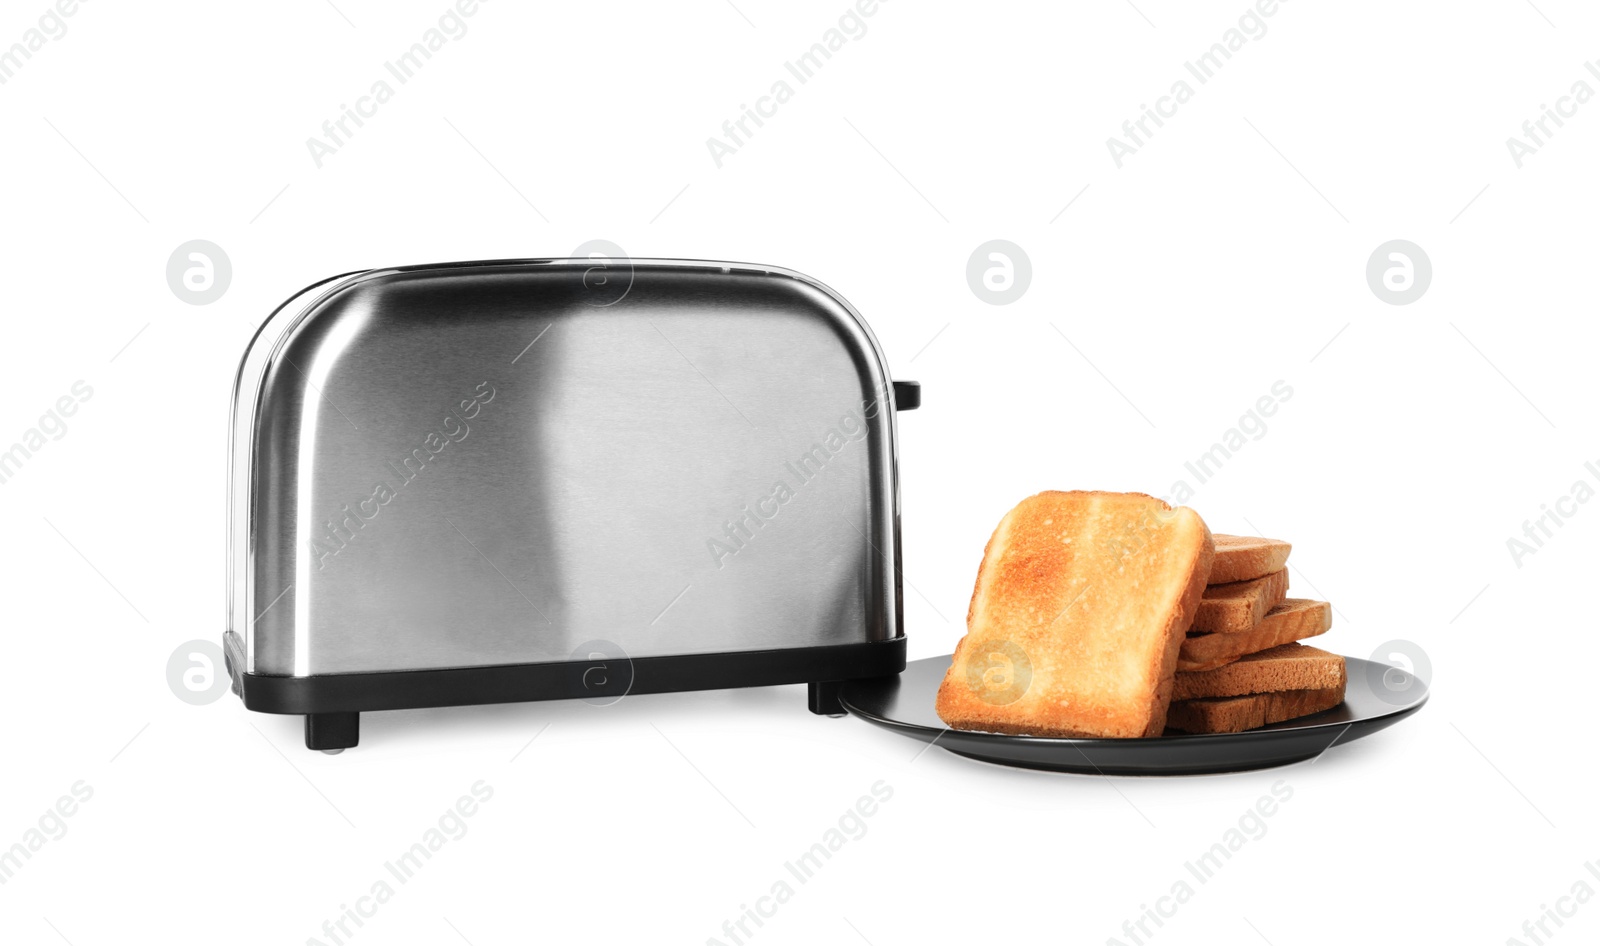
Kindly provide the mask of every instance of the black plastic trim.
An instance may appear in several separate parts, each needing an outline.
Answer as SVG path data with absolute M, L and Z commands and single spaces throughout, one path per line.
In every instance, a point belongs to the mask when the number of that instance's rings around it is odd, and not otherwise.
M 242 673 L 230 654 L 230 672 L 248 710 L 278 714 L 327 714 L 579 698 L 619 698 L 625 695 L 834 681 L 896 675 L 906 667 L 906 638 L 902 636 L 884 641 L 753 651 L 424 670 L 296 676 Z
M 339 713 L 307 714 L 304 723 L 304 737 L 307 748 L 327 752 L 337 752 L 359 745 L 360 714 L 351 712 Z
M 921 386 L 919 382 L 897 380 L 892 382 L 895 400 L 896 411 L 905 411 L 918 409 L 921 404 Z

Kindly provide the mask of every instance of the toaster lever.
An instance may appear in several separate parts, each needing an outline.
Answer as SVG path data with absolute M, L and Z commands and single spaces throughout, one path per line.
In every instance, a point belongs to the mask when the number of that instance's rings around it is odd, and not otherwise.
M 916 410 L 920 406 L 921 400 L 920 383 L 915 381 L 904 381 L 896 380 L 892 382 L 896 411 Z

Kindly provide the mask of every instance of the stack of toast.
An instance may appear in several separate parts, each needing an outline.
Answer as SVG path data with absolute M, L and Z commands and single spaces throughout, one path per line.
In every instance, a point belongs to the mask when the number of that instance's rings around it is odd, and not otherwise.
M 1004 517 L 985 549 L 968 615 L 968 628 L 937 695 L 936 712 L 953 728 L 1041 736 L 1126 738 L 1159 736 L 1170 729 L 1190 733 L 1234 732 L 1325 710 L 1342 702 L 1346 677 L 1343 658 L 1296 642 L 1327 631 L 1331 614 L 1327 603 L 1287 599 L 1287 542 L 1212 535 L 1197 512 L 1138 493 L 1049 491 L 1027 498 Z
M 1193 733 L 1236 732 L 1327 710 L 1342 703 L 1347 679 L 1343 657 L 1295 642 L 1324 633 L 1331 627 L 1332 609 L 1328 602 L 1287 597 L 1290 544 L 1279 540 L 1214 534 L 1214 558 L 1208 582 L 1191 627 L 1180 648 L 1173 697 L 1166 724 L 1169 730 Z

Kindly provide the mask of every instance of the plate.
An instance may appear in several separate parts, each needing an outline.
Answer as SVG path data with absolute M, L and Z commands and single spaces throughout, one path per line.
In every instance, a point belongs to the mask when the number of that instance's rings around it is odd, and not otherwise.
M 1428 699 L 1426 683 L 1387 664 L 1347 657 L 1348 684 L 1345 702 L 1324 712 L 1239 733 L 1167 736 L 1145 739 L 1057 738 L 997 734 L 949 729 L 935 713 L 935 696 L 952 659 L 950 655 L 909 662 L 900 676 L 846 682 L 841 699 L 848 712 L 868 722 L 962 756 L 1008 766 L 1093 775 L 1187 775 L 1241 771 L 1284 765 L 1315 758 L 1328 749 L 1380 731 L 1417 712 Z

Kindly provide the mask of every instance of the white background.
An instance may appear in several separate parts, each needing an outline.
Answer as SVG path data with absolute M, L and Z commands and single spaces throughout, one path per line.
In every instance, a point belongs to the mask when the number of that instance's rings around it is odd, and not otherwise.
M 1178 943 L 1504 942 L 1581 879 L 1596 850 L 1588 736 L 1597 627 L 1590 604 L 1600 505 L 1588 504 L 1519 568 L 1505 543 L 1600 461 L 1592 426 L 1598 103 L 1585 105 L 1519 171 L 1504 142 L 1587 74 L 1600 16 L 1572 0 L 1407 4 L 1290 2 L 1119 171 L 1104 145 L 1248 9 L 1244 1 L 964 5 L 891 2 L 719 170 L 704 145 L 846 11 L 845 1 L 577 5 L 490 3 L 319 170 L 304 143 L 440 17 L 446 2 L 134 5 L 94 0 L 0 89 L 6 325 L 0 356 L 0 444 L 9 445 L 80 378 L 95 390 L 68 427 L 0 488 L 4 600 L 0 846 L 16 842 L 78 780 L 94 795 L 0 890 L 0 938 L 9 943 L 304 943 L 357 898 L 478 779 L 495 795 L 348 943 L 705 942 L 758 897 L 876 781 L 892 786 L 893 799 L 748 942 L 1105 942 L 1158 897 L 1279 778 L 1294 797 L 1153 939 Z M 332 758 L 303 749 L 299 718 L 250 715 L 232 696 L 198 708 L 173 697 L 164 670 L 175 647 L 222 634 L 226 415 L 232 375 L 253 329 L 281 301 L 315 279 L 368 266 L 563 253 L 601 237 L 636 255 L 756 261 L 798 269 L 834 286 L 870 320 L 896 375 L 924 383 L 925 408 L 900 420 L 907 629 L 913 658 L 949 653 L 958 638 L 982 544 L 1010 505 L 1041 488 L 1137 489 L 1161 494 L 1278 379 L 1294 396 L 1191 502 L 1217 532 L 1262 532 L 1294 541 L 1294 594 L 1332 599 L 1339 614 L 1324 646 L 1361 657 L 1391 638 L 1412 640 L 1432 657 L 1433 702 L 1405 724 L 1288 770 L 1175 780 L 1078 778 L 982 766 L 868 727 L 806 714 L 800 688 L 368 715 L 360 748 Z M 1016 304 L 988 306 L 965 283 L 968 254 L 994 237 L 1014 241 L 1032 257 L 1033 285 Z M 233 285 L 214 305 L 186 305 L 165 283 L 167 256 L 196 237 L 216 242 L 232 257 Z M 1415 304 L 1389 306 L 1366 285 L 1367 256 L 1396 237 L 1417 242 L 1433 260 L 1433 285 Z M 0 45 L 21 39 L 46 2 L 25 0 L 0 13 Z M 1592 941 L 1600 907 L 1581 907 L 1556 939 Z

